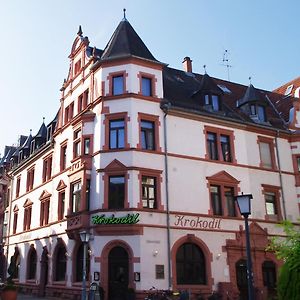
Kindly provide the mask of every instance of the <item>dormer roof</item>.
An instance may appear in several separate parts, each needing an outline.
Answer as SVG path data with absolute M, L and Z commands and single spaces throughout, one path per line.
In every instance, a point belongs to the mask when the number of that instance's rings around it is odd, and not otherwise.
M 47 134 L 47 129 L 44 123 L 45 122 L 43 122 L 36 136 L 34 137 L 37 138 L 46 138 Z
M 201 80 L 199 92 L 205 93 L 206 92 L 214 94 L 222 94 L 222 90 L 218 87 L 215 81 L 206 73 L 205 73 L 202 78 Z
M 28 149 L 30 148 L 30 144 L 32 140 L 32 135 L 30 134 L 27 138 L 24 143 L 19 150 L 24 149 Z
M 238 100 L 237 106 L 240 107 L 246 104 L 247 103 L 259 102 L 259 103 L 264 105 L 268 105 L 268 103 L 266 99 L 265 100 L 265 95 L 263 95 L 263 93 L 255 88 L 252 84 L 250 84 L 247 89 L 242 99 Z
M 124 18 L 119 24 L 109 41 L 105 48 L 101 57 L 102 60 L 113 59 L 127 57 L 137 57 L 158 62 L 157 61 L 148 49 L 142 40 L 138 35 L 126 18 Z

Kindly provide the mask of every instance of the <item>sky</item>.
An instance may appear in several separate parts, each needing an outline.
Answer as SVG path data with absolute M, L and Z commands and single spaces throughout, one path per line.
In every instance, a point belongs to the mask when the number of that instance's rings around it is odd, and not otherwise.
M 190 0 L 186 1 L 172 0 L 91 0 L 87 1 L 77 0 L 0 0 L 0 30 L 1 34 L 0 45 L 0 111 L 0 153 L 4 154 L 4 146 L 16 144 L 20 135 L 29 135 L 30 128 L 35 136 L 45 117 L 46 126 L 53 119 L 59 108 L 60 89 L 69 69 L 69 54 L 79 26 L 82 25 L 83 35 L 89 37 L 90 45 L 103 49 L 119 23 L 123 17 L 123 8 L 126 8 L 126 17 L 156 59 L 178 69 L 182 69 L 182 62 L 185 55 L 192 58 L 194 72 L 204 74 L 203 64 L 210 76 L 227 80 L 228 74 L 223 62 L 223 52 L 227 50 L 230 67 L 230 80 L 248 86 L 250 75 L 252 84 L 256 87 L 268 90 L 272 90 L 299 76 L 300 40 L 298 36 L 300 1 L 256 0 L 249 1 L 239 0 Z

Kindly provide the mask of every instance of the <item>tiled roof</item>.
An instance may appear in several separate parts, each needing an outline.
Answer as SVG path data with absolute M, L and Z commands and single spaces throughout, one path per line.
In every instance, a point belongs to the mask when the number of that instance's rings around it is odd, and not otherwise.
M 148 60 L 157 61 L 148 49 L 142 40 L 135 31 L 127 19 L 124 18 L 119 24 L 109 41 L 105 48 L 101 57 L 102 60 L 133 56 L 143 58 Z
M 168 100 L 173 107 L 192 110 L 217 117 L 228 118 L 240 122 L 247 122 L 254 123 L 254 121 L 243 111 L 237 107 L 237 101 L 241 99 L 245 96 L 248 87 L 243 85 L 211 77 L 216 84 L 223 90 L 222 101 L 223 105 L 220 113 L 214 111 L 210 112 L 200 105 L 201 101 L 201 96 L 198 92 L 201 86 L 202 79 L 204 75 L 193 73 L 189 73 L 168 67 L 164 67 L 163 73 L 164 89 L 164 98 Z M 259 89 L 255 89 L 261 94 L 259 97 L 263 96 L 270 104 L 266 109 L 267 118 L 271 127 L 274 127 L 280 129 L 286 129 L 286 125 L 284 121 L 288 121 L 288 114 L 284 113 L 280 114 L 276 111 L 277 107 L 277 101 L 282 98 L 282 95 Z M 287 104 L 284 111 L 288 111 L 292 106 L 292 102 Z

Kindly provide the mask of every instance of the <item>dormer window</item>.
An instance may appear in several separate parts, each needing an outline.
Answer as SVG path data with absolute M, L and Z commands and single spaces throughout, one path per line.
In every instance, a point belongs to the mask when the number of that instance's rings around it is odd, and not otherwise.
M 265 107 L 261 105 L 253 104 L 250 105 L 250 110 L 251 116 L 257 116 L 258 120 L 261 122 L 266 122 L 266 118 Z
M 220 109 L 220 97 L 217 95 L 210 94 L 206 94 L 204 97 L 205 103 L 205 105 L 209 105 L 211 106 L 213 111 L 219 111 Z
M 48 129 L 47 127 L 47 142 L 51 140 L 52 136 L 52 125 L 49 125 Z
M 30 154 L 32 154 L 34 152 L 35 148 L 35 140 L 33 140 L 31 141 L 30 150 Z

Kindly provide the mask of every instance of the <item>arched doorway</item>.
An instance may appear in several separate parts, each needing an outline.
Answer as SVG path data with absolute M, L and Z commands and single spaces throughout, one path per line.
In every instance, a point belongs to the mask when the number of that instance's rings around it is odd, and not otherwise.
M 263 283 L 266 288 L 267 288 L 268 294 L 268 299 L 275 299 L 276 293 L 276 265 L 271 261 L 264 261 L 262 265 Z
M 45 296 L 46 284 L 47 286 L 48 280 L 48 251 L 46 245 L 45 247 L 44 245 L 43 250 L 41 257 L 40 266 L 41 267 L 40 272 L 40 279 L 39 292 L 39 296 Z
M 247 300 L 248 298 L 248 292 L 247 269 L 247 264 L 246 260 L 242 259 L 236 262 L 236 280 L 238 288 L 240 292 L 240 300 Z
M 121 300 L 126 299 L 127 292 L 129 281 L 129 259 L 127 251 L 123 247 L 117 246 L 110 250 L 108 257 L 108 289 L 109 287 L 108 294 L 108 299 L 113 300 Z

